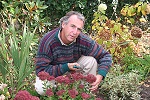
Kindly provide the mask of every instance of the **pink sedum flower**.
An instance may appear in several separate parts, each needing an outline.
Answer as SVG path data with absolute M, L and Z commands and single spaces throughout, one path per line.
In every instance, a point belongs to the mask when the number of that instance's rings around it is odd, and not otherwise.
M 40 80 L 44 81 L 45 80 L 49 77 L 49 73 L 45 72 L 46 71 L 42 71 L 38 73 L 38 78 L 39 76 Z
M 55 93 L 59 96 L 62 96 L 65 91 L 66 90 L 60 90 Z
M 59 76 L 55 78 L 55 77 L 49 75 L 49 73 L 42 71 L 43 72 L 39 72 L 38 75 L 41 80 L 48 80 L 44 82 L 55 80 L 53 81 L 55 81 L 56 88 L 52 88 L 54 89 L 53 91 L 50 87 L 52 86 L 48 86 L 46 92 L 45 91 L 46 96 L 50 97 L 53 96 L 57 98 L 59 100 L 67 100 L 68 98 L 77 99 L 81 98 L 82 99 L 87 100 L 85 99 L 89 99 L 94 96 L 89 94 L 93 92 L 88 92 L 90 91 L 86 88 L 90 88 L 89 85 L 86 84 L 87 82 L 91 84 L 92 83 L 96 81 L 96 77 L 92 74 L 89 74 L 85 76 L 82 73 L 78 72 L 74 72 L 68 73 L 62 76 Z M 30 95 L 28 98 L 29 99 L 15 99 L 18 100 L 39 100 L 37 99 L 36 99 L 37 98 L 32 96 L 32 99 L 30 99 Z M 101 100 L 100 98 L 96 98 L 93 100 Z M 53 93 L 54 91 L 55 93 L 55 94 Z M 27 94 L 26 98 L 28 96 Z M 35 99 L 33 99 L 34 97 Z
M 51 90 L 53 89 L 47 89 L 46 91 L 46 95 L 49 96 L 49 97 L 54 95 L 53 91 Z
M 83 75 L 80 73 L 74 73 L 73 75 L 72 73 L 72 78 L 77 81 L 82 80 L 83 79 Z
M 102 100 L 100 98 L 96 98 L 95 100 Z
M 31 99 L 31 97 L 30 93 L 24 90 L 25 91 L 19 91 L 16 95 L 14 99 L 15 100 L 27 100 Z
M 83 83 L 82 85 L 81 83 L 79 86 L 80 89 L 83 89 L 84 87 Z
M 86 93 L 82 93 L 81 95 L 82 99 L 89 99 L 90 97 L 90 95 Z
M 70 80 L 69 77 L 65 77 L 64 83 L 66 84 L 70 84 Z
M 41 100 L 39 98 L 31 95 L 30 94 L 29 92 L 25 90 L 22 90 L 18 92 L 15 97 L 14 100 Z
M 63 76 L 59 76 L 55 78 L 55 81 L 59 83 L 64 83 L 65 79 Z
M 50 81 L 54 80 L 56 78 L 53 76 L 48 75 L 47 80 Z
M 78 91 L 75 89 L 70 89 L 72 90 L 68 90 L 68 92 L 71 98 L 75 98 L 76 96 L 77 94 L 78 96 Z
M 86 76 L 85 77 L 86 82 L 91 83 L 95 82 L 96 81 L 96 77 L 92 74 L 89 74 Z

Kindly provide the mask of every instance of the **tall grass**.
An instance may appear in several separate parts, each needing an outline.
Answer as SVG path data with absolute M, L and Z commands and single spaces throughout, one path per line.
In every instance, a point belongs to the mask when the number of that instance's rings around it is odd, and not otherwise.
M 11 90 L 11 94 L 15 94 L 18 91 L 24 86 L 28 83 L 25 80 L 32 72 L 34 69 L 31 62 L 31 57 L 29 56 L 30 52 L 30 48 L 36 29 L 32 32 L 30 32 L 30 31 L 26 25 L 25 23 L 23 26 L 23 31 L 20 31 L 16 30 L 14 24 L 12 24 L 7 30 L 3 30 L 3 32 L 5 33 L 1 34 L 0 41 L 0 65 L 1 71 L 3 78 L 3 82 L 8 84 L 9 86 L 9 90 Z M 19 35 L 21 34 L 17 32 L 22 32 L 21 35 Z M 10 35 L 5 35 L 8 34 Z M 9 81 L 6 81 L 7 80 Z

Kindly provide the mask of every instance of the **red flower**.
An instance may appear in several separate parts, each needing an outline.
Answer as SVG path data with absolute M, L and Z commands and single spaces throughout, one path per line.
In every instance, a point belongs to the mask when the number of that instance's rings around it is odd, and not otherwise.
M 60 90 L 55 93 L 59 96 L 62 96 L 65 91 L 66 90 Z
M 51 90 L 53 89 L 47 89 L 46 91 L 46 95 L 49 96 L 49 97 L 54 95 L 53 91 Z
M 70 84 L 70 80 L 69 77 L 66 76 L 64 79 L 65 84 Z
M 73 73 L 72 76 L 73 79 L 77 81 L 82 80 L 83 79 L 83 75 L 80 73 Z
M 14 100 L 41 100 L 39 98 L 31 95 L 30 94 L 29 92 L 25 90 L 22 90 L 18 92 L 15 97 Z
M 96 81 L 96 77 L 92 74 L 88 74 L 85 78 L 85 79 L 88 83 L 92 83 Z
M 31 99 L 31 97 L 30 93 L 24 90 L 25 91 L 19 91 L 16 95 L 14 99 L 15 100 L 27 100 Z
M 81 83 L 79 86 L 80 89 L 83 89 L 84 87 L 83 83 L 82 85 Z
M 96 98 L 95 100 L 102 100 L 100 98 Z
M 71 98 L 75 98 L 76 96 L 77 94 L 78 96 L 78 91 L 75 89 L 70 89 L 72 90 L 68 90 L 68 92 Z
M 34 96 L 32 96 L 31 100 L 40 100 L 38 97 Z
M 89 99 L 90 97 L 90 95 L 86 93 L 82 93 L 81 96 L 83 99 Z
M 45 72 L 46 71 L 42 71 L 38 73 L 38 76 L 42 81 L 47 79 L 49 77 L 49 73 Z
M 63 76 L 59 76 L 55 78 L 55 81 L 59 83 L 64 83 L 65 79 Z
M 51 81 L 55 79 L 55 77 L 53 76 L 48 75 L 47 78 L 48 81 Z

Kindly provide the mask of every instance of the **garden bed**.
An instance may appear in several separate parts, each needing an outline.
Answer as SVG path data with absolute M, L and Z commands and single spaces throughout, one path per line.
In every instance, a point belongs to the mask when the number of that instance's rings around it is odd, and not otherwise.
M 141 93 L 141 100 L 149 100 L 150 96 L 150 77 L 144 81 L 141 86 L 142 91 L 141 91 L 140 95 Z

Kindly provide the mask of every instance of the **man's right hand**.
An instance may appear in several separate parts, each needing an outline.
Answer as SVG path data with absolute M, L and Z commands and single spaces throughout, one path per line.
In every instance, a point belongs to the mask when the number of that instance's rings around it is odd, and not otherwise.
M 73 71 L 79 70 L 81 69 L 75 68 L 73 67 L 76 66 L 81 66 L 77 63 L 68 63 L 68 68 Z

